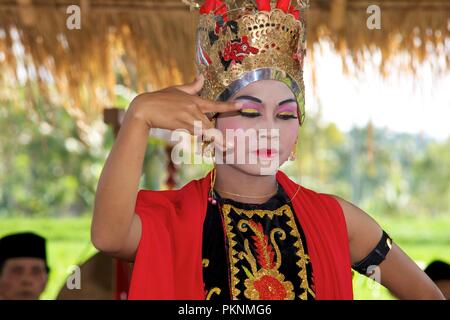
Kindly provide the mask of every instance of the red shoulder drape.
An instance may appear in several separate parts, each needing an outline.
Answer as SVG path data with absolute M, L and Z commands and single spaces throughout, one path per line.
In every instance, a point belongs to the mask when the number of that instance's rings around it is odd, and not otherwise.
M 203 178 L 192 181 L 179 190 L 161 191 L 139 190 L 135 210 L 142 222 L 142 234 L 136 255 L 129 295 L 129 299 L 184 299 L 189 300 L 204 299 L 202 272 L 202 240 L 203 224 L 207 207 L 207 198 L 210 185 L 211 171 Z M 333 197 L 300 186 L 300 189 L 292 201 L 294 209 L 305 235 L 312 266 L 316 295 L 316 299 L 353 299 L 350 255 L 345 217 L 339 204 Z M 279 170 L 275 176 L 290 198 L 294 195 L 299 185 Z

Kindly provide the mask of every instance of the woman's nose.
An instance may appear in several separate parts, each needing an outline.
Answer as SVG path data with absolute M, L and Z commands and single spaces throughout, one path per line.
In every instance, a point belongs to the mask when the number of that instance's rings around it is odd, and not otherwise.
M 268 136 L 273 135 L 279 135 L 279 128 L 273 116 L 269 115 L 268 115 L 264 117 L 264 121 L 261 122 L 258 129 L 262 131 L 266 131 Z

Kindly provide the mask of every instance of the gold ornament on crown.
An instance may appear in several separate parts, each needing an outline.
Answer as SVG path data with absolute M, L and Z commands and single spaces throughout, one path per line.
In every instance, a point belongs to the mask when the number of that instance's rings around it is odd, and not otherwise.
M 205 77 L 205 83 L 200 95 L 206 99 L 226 101 L 236 92 L 250 83 L 260 80 L 278 80 L 284 82 L 294 94 L 298 105 L 299 124 L 303 123 L 305 115 L 305 93 L 303 77 L 303 63 L 306 52 L 306 24 L 305 15 L 309 4 L 308 0 L 275 1 L 265 0 L 234 0 L 228 1 L 218 0 L 194 1 L 184 0 L 193 9 L 197 9 L 201 12 L 197 31 L 196 44 L 197 68 Z

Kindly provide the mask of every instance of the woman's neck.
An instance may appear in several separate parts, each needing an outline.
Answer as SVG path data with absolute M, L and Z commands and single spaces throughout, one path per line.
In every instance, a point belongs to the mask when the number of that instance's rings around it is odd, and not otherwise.
M 277 190 L 277 181 L 275 175 L 251 175 L 229 165 L 225 164 L 216 164 L 216 178 L 214 187 L 221 197 L 226 198 L 245 203 L 253 203 L 257 204 L 266 202 Z

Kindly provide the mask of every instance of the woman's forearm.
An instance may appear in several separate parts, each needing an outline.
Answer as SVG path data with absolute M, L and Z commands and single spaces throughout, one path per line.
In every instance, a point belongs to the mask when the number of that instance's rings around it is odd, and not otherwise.
M 125 115 L 123 123 L 110 153 L 101 174 L 96 193 L 94 211 L 91 234 L 93 244 L 100 250 L 106 252 L 114 252 L 119 251 L 127 236 L 133 219 L 135 203 L 144 159 L 148 141 L 149 125 L 139 116 L 139 110 L 132 104 Z
M 441 292 L 431 279 L 417 266 L 413 260 L 409 257 L 394 243 L 391 250 L 387 255 L 385 260 L 380 265 L 380 269 L 381 283 L 386 287 L 399 299 L 416 300 L 442 300 L 444 298 Z
M 145 153 L 147 147 L 149 128 L 158 128 L 172 130 L 185 129 L 194 134 L 194 125 L 196 121 L 202 122 L 205 128 L 211 128 L 212 124 L 205 114 L 213 112 L 234 112 L 242 108 L 242 103 L 209 101 L 201 98 L 197 95 L 203 86 L 204 78 L 199 76 L 195 81 L 189 84 L 171 87 L 155 92 L 140 94 L 135 98 L 126 112 L 124 121 L 117 138 L 105 164 L 99 181 L 96 195 L 91 233 L 91 239 L 93 243 L 99 250 L 109 253 L 116 253 L 116 255 L 131 257 L 138 245 L 142 229 L 139 218 L 135 214 L 134 210 Z

